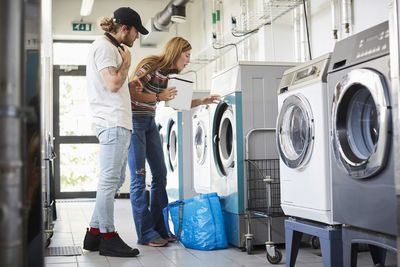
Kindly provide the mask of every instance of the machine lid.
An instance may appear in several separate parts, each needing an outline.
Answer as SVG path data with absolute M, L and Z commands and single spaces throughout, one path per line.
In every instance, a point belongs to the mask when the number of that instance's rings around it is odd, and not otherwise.
M 306 165 L 309 160 L 312 153 L 314 142 L 314 122 L 311 107 L 305 97 L 300 94 L 296 94 L 290 96 L 284 100 L 279 115 L 277 122 L 277 140 L 278 150 L 282 161 L 289 167 L 295 169 L 300 169 L 306 166 Z
M 367 69 L 354 69 L 345 75 L 335 86 L 332 110 L 332 144 L 337 162 L 346 170 L 351 177 L 356 178 L 366 178 L 374 175 L 384 168 L 386 161 L 389 148 L 391 128 L 391 116 L 388 89 L 384 76 L 375 70 Z
M 170 120 L 169 122 L 168 129 L 167 148 L 168 154 L 168 160 L 170 169 L 174 172 L 177 167 L 178 163 L 178 139 L 177 141 L 178 136 L 177 125 L 174 120 Z
M 195 127 L 193 137 L 194 150 L 195 162 L 199 165 L 203 165 L 205 161 L 208 148 L 207 145 L 207 141 L 208 137 L 205 126 L 204 122 L 202 120 L 198 120 L 194 127 Z

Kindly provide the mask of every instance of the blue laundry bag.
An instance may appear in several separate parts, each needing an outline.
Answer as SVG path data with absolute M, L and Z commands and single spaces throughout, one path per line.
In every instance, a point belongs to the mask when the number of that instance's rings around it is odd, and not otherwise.
M 210 250 L 227 248 L 228 244 L 225 229 L 220 201 L 217 193 L 210 193 L 197 196 L 181 201 L 176 201 L 168 204 L 168 206 L 163 210 L 164 216 L 164 221 L 168 232 L 172 236 L 169 226 L 168 218 L 170 214 L 174 227 L 174 232 L 176 237 L 176 241 L 180 241 L 185 247 L 200 250 Z

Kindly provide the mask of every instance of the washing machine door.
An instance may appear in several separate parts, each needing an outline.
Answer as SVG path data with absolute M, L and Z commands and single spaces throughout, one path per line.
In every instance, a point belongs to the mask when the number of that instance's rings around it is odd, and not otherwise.
M 225 173 L 234 166 L 233 140 L 233 115 L 232 108 L 230 107 L 225 110 L 222 116 L 219 129 L 219 146 L 218 146 L 220 158 L 222 163 L 223 168 Z
M 170 119 L 168 127 L 167 150 L 168 152 L 168 158 L 169 166 L 172 171 L 175 171 L 177 167 L 178 163 L 178 139 L 177 141 L 178 136 L 177 125 L 175 121 Z
M 380 73 L 371 69 L 354 69 L 345 75 L 337 84 L 334 91 L 334 98 L 332 108 L 332 144 L 336 160 L 348 173 L 352 178 L 365 178 L 370 177 L 376 174 L 385 167 L 390 142 L 391 120 L 389 97 L 389 91 L 384 76 Z
M 233 168 L 235 164 L 234 160 L 233 137 L 233 113 L 232 106 L 226 102 L 221 101 L 218 105 L 215 112 L 212 132 L 213 134 L 213 149 L 214 155 L 216 162 L 217 167 L 219 171 L 223 176 L 227 176 L 228 172 Z
M 314 142 L 314 121 L 310 105 L 306 98 L 300 94 L 294 94 L 285 99 L 282 105 L 277 122 L 277 140 L 278 150 L 282 161 L 290 168 L 299 169 L 305 167 L 312 153 Z
M 199 165 L 203 165 L 205 161 L 208 147 L 207 146 L 207 138 L 208 138 L 205 126 L 204 121 L 200 120 L 198 120 L 195 125 L 194 134 L 193 138 L 194 148 L 195 162 Z

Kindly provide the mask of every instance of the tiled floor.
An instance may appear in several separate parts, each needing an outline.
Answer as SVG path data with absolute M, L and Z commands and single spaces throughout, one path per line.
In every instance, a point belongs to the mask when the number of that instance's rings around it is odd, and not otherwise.
M 100 256 L 97 252 L 91 252 L 83 250 L 82 256 L 56 257 L 46 257 L 46 267 L 122 267 L 126 266 L 133 267 L 139 266 L 158 267 L 180 266 L 185 267 L 189 266 L 194 267 L 213 266 L 218 267 L 235 267 L 244 266 L 248 267 L 269 266 L 285 266 L 286 259 L 284 249 L 282 249 L 283 254 L 283 258 L 281 263 L 277 265 L 271 265 L 266 259 L 265 254 L 265 250 L 261 249 L 255 251 L 253 255 L 249 255 L 237 248 L 233 247 L 223 250 L 213 251 L 200 251 L 189 249 L 185 249 L 181 244 L 171 244 L 167 247 L 161 248 L 154 248 L 135 244 L 137 241 L 129 200 L 118 199 L 115 203 L 115 222 L 116 228 L 120 235 L 130 246 L 139 248 L 140 252 L 139 256 L 135 258 L 120 258 Z M 84 235 L 90 219 L 94 206 L 94 202 L 90 200 L 82 200 L 80 201 L 72 200 L 68 201 L 57 202 L 57 212 L 58 218 L 55 223 L 54 232 L 50 246 L 82 246 Z M 303 246 L 300 251 L 296 262 L 296 266 L 303 267 L 323 267 L 322 260 L 320 251 L 306 246 Z M 367 252 L 359 253 L 358 266 L 373 266 L 372 262 Z M 395 255 L 388 253 L 387 266 L 396 266 Z

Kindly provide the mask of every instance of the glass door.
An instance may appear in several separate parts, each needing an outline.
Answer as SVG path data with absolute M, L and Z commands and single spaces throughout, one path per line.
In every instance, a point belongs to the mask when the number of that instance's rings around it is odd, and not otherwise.
M 94 197 L 97 186 L 99 145 L 96 137 L 87 99 L 86 88 L 86 66 L 65 66 L 55 65 L 53 68 L 54 73 L 53 77 L 54 85 L 54 141 L 55 151 L 57 156 L 55 160 L 55 175 L 56 197 L 61 198 L 90 197 Z
M 307 164 L 312 152 L 314 140 L 314 130 L 313 117 L 311 112 L 311 108 L 307 100 L 299 94 L 292 95 L 285 99 L 283 103 L 278 117 L 277 130 L 277 141 L 279 154 L 283 162 L 290 168 L 298 169 L 303 167 Z

